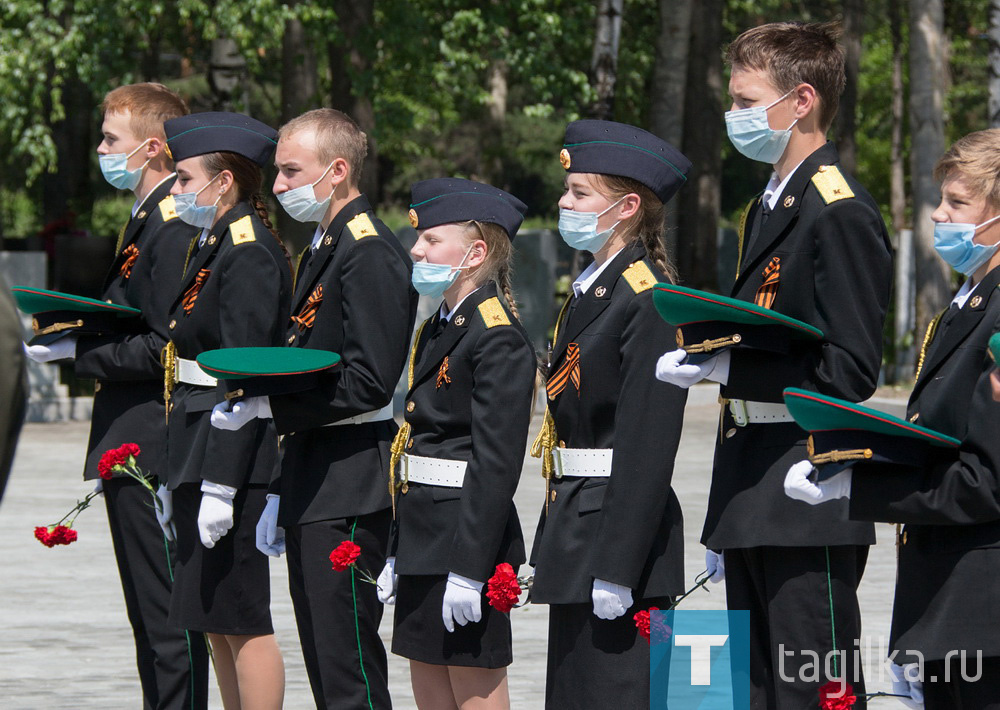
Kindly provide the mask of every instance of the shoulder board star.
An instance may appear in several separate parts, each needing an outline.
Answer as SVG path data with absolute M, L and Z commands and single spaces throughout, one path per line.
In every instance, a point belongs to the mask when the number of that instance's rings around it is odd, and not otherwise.
M 492 297 L 478 305 L 478 311 L 484 322 L 487 329 L 498 326 L 512 324 L 505 310 L 497 297 Z
M 175 206 L 174 197 L 171 195 L 167 195 L 164 199 L 159 202 L 159 209 L 164 222 L 168 221 L 177 217 Z
M 811 179 L 826 204 L 841 200 L 856 197 L 848 185 L 843 175 L 835 165 L 821 165 Z
M 366 237 L 377 235 L 377 232 L 369 216 L 365 213 L 361 213 L 348 222 L 347 226 L 355 240 L 360 240 Z
M 640 293 L 652 288 L 658 281 L 653 273 L 643 261 L 637 261 L 632 264 L 623 272 L 623 276 L 635 293 Z
M 232 223 L 229 228 L 234 245 L 256 241 L 251 215 L 247 215 Z

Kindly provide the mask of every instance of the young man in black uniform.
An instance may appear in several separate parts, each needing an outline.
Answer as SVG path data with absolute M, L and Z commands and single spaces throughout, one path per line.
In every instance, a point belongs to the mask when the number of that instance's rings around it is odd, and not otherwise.
M 924 707 L 928 710 L 1000 709 L 1000 615 L 996 603 L 996 570 L 1000 569 L 1000 436 L 1000 405 L 993 399 L 990 380 L 996 366 L 987 349 L 991 337 L 1000 325 L 1000 129 L 990 129 L 961 138 L 940 160 L 934 174 L 942 181 L 942 201 L 934 213 L 936 250 L 950 265 L 968 278 L 948 309 L 932 321 L 923 344 L 916 382 L 907 407 L 907 420 L 961 440 L 958 449 L 940 449 L 916 467 L 860 461 L 817 486 L 808 479 L 812 466 L 807 460 L 790 468 L 784 485 L 788 496 L 814 505 L 832 500 L 818 509 L 849 503 L 851 519 L 905 523 L 899 540 L 898 569 L 890 642 L 897 667 L 893 693 L 909 695 L 908 707 Z
M 731 111 L 725 116 L 731 141 L 744 156 L 774 165 L 774 173 L 764 192 L 750 203 L 741 221 L 738 275 L 730 295 L 807 322 L 825 333 L 821 343 L 788 342 L 784 353 L 744 349 L 727 351 L 698 365 L 683 364 L 683 350 L 666 354 L 657 365 L 657 378 L 684 387 L 706 378 L 722 383 L 724 403 L 702 543 L 706 544 L 709 569 L 717 581 L 725 575 L 729 609 L 750 609 L 752 708 L 799 708 L 816 706 L 818 686 L 801 670 L 835 650 L 848 653 L 835 666 L 838 677 L 848 677 L 861 694 L 864 681 L 855 683 L 854 643 L 860 636 L 860 616 L 856 593 L 875 534 L 871 523 L 847 522 L 847 502 L 811 509 L 781 495 L 781 485 L 790 464 L 805 458 L 806 438 L 783 405 L 782 390 L 790 385 L 858 402 L 875 391 L 881 361 L 882 331 L 892 280 L 891 246 L 876 203 L 859 183 L 839 168 L 837 149 L 825 139 L 845 83 L 843 51 L 831 26 L 776 23 L 745 31 L 729 47 Z
M 296 220 L 319 222 L 310 250 L 299 260 L 287 344 L 339 352 L 343 363 L 332 373 L 321 375 L 317 388 L 305 392 L 244 400 L 227 413 L 223 404 L 213 414 L 213 425 L 236 429 L 254 417 L 273 418 L 280 434 L 285 434 L 281 476 L 271 487 L 268 504 L 258 526 L 258 549 L 279 556 L 287 544 L 290 587 L 305 661 L 317 708 L 389 708 L 386 652 L 377 632 L 383 611 L 374 586 L 357 579 L 354 571 L 332 574 L 327 558 L 343 540 L 352 540 L 363 549 L 357 565 L 376 573 L 384 567 L 391 517 L 388 477 L 389 449 L 397 428 L 392 418 L 392 394 L 404 367 L 416 312 L 417 295 L 410 285 L 411 261 L 394 235 L 375 215 L 357 185 L 367 148 L 367 137 L 348 116 L 331 109 L 315 109 L 295 119 L 281 128 L 275 160 L 279 171 L 273 189 L 284 209 Z
M 102 483 L 97 466 L 104 451 L 130 442 L 140 445 L 139 467 L 166 482 L 166 432 L 160 355 L 169 338 L 167 326 L 169 308 L 181 280 L 186 254 L 197 231 L 177 218 L 170 190 L 175 180 L 173 162 L 166 149 L 163 121 L 188 114 L 182 99 L 159 84 L 144 83 L 116 88 L 104 98 L 103 140 L 97 150 L 104 179 L 117 188 L 131 190 L 136 198 L 131 217 L 119 234 L 114 259 L 104 283 L 103 299 L 142 310 L 142 332 L 118 336 L 66 336 L 46 346 L 30 346 L 28 355 L 39 362 L 75 358 L 76 375 L 97 378 L 85 476 L 103 486 L 111 532 L 137 651 L 137 660 L 146 708 L 196 708 L 207 706 L 207 647 L 203 638 L 167 624 L 174 553 L 170 493 L 161 485 L 159 492 L 164 512 L 158 525 L 148 490 L 122 473 Z

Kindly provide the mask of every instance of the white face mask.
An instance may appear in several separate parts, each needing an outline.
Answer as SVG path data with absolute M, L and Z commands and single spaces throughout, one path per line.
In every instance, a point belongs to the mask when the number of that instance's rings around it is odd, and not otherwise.
M 317 222 L 321 220 L 329 207 L 332 198 L 332 194 L 322 201 L 317 201 L 314 188 L 329 172 L 333 165 L 332 161 L 320 177 L 314 183 L 289 190 L 276 196 L 278 201 L 288 214 L 294 219 L 301 222 Z
M 728 136 L 737 151 L 746 157 L 773 165 L 780 160 L 791 137 L 791 129 L 798 123 L 796 118 L 786 130 L 777 130 L 770 127 L 767 117 L 767 111 L 793 93 L 793 89 L 767 106 L 759 106 L 729 111 L 725 115 Z
M 196 201 L 198 195 L 202 192 L 220 176 L 221 172 L 215 176 L 204 186 L 196 192 L 181 193 L 174 196 L 175 210 L 179 218 L 186 223 L 199 228 L 208 228 L 214 225 L 218 202 L 221 198 L 221 193 L 211 205 L 198 205 Z
M 579 212 L 560 208 L 558 229 L 565 243 L 575 249 L 595 253 L 605 246 L 620 222 L 616 222 L 608 229 L 597 233 L 597 227 L 599 218 L 619 204 L 625 198 L 623 197 L 600 213 L 590 212 Z
M 447 264 L 435 264 L 427 262 L 414 262 L 411 283 L 418 294 L 429 296 L 433 298 L 440 298 L 449 287 L 453 284 L 461 270 L 470 268 L 464 265 L 473 247 L 470 246 L 459 265 L 455 267 Z
M 137 148 L 128 154 L 122 153 L 99 155 L 99 165 L 103 176 L 107 182 L 116 188 L 124 190 L 133 190 L 138 186 L 143 171 L 150 161 L 148 160 L 139 167 L 133 170 L 128 170 L 127 165 L 129 159 L 142 148 L 149 143 L 150 139 L 146 139 Z

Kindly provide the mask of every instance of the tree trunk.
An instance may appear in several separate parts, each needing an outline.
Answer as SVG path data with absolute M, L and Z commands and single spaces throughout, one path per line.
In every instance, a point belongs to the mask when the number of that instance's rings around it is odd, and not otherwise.
M 842 41 L 845 51 L 846 86 L 840 100 L 836 123 L 836 139 L 840 160 L 849 173 L 855 173 L 857 164 L 856 151 L 856 111 L 858 99 L 858 81 L 862 43 L 865 5 L 863 0 L 843 0 L 843 34 Z
M 360 182 L 361 190 L 375 203 L 379 198 L 378 154 L 375 136 L 375 113 L 370 99 L 371 87 L 364 84 L 371 84 L 371 60 L 366 48 L 374 46 L 372 27 L 374 18 L 374 0 L 341 0 L 335 4 L 340 32 L 341 42 L 329 42 L 329 65 L 332 79 L 331 94 L 331 106 L 351 116 L 368 136 L 368 153 L 362 171 Z
M 619 44 L 624 0 L 598 0 L 597 24 L 591 66 L 591 83 L 596 93 L 596 99 L 590 110 L 592 118 L 608 120 L 613 118 Z
M 910 0 L 910 26 L 909 75 L 915 79 L 910 82 L 909 112 L 912 150 L 911 161 L 913 200 L 913 224 L 916 267 L 916 312 L 917 334 L 921 334 L 932 317 L 947 304 L 951 296 L 950 269 L 936 254 L 933 245 L 933 226 L 931 215 L 938 202 L 940 191 L 932 173 L 934 165 L 944 149 L 943 102 L 947 81 L 948 48 L 944 32 L 943 0 Z
M 1000 0 L 990 0 L 989 9 L 989 83 L 989 125 L 993 128 L 1000 127 Z
M 317 61 L 313 46 L 307 37 L 301 21 L 297 18 L 285 21 L 282 48 L 281 88 L 281 122 L 284 123 L 317 105 Z
M 905 216 L 906 204 L 904 154 L 904 86 L 903 75 L 902 0 L 889 0 L 888 7 L 892 47 L 891 108 L 891 130 L 890 147 L 891 157 L 890 180 L 890 209 L 893 233 L 898 234 L 906 227 Z
M 480 147 L 483 158 L 481 166 L 482 179 L 490 184 L 503 187 L 505 182 L 503 151 L 503 138 L 507 107 L 508 87 L 508 65 L 503 59 L 495 59 L 489 66 L 487 80 L 489 95 L 487 106 L 488 115 L 481 125 Z
M 656 44 L 656 53 L 651 82 L 650 117 L 650 131 L 678 148 L 683 145 L 684 109 L 687 81 L 688 56 L 691 27 L 692 0 L 659 0 L 659 32 Z M 675 209 L 668 209 L 666 216 L 666 246 L 670 259 L 676 259 L 678 216 Z
M 698 289 L 718 290 L 717 247 L 717 233 L 721 202 L 720 198 L 722 121 L 723 110 L 721 99 L 723 92 L 722 61 L 719 49 L 722 43 L 723 0 L 702 0 L 692 5 L 690 42 L 688 60 L 687 86 L 695 89 L 686 92 L 683 133 L 683 151 L 693 164 L 687 183 L 679 192 L 678 205 L 679 213 L 678 246 L 675 258 L 683 283 Z

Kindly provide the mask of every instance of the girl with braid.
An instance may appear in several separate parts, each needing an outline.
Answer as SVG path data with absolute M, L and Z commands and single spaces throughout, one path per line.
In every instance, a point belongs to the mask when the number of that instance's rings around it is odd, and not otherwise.
M 204 351 L 221 348 L 282 345 L 289 315 L 292 284 L 287 252 L 272 228 L 259 193 L 263 168 L 272 158 L 277 135 L 273 129 L 249 117 L 232 113 L 200 113 L 164 122 L 168 148 L 176 162 L 177 180 L 172 190 L 178 218 L 202 230 L 192 243 L 181 284 L 169 316 L 170 342 L 164 352 L 168 415 L 168 487 L 172 492 L 178 550 L 169 620 L 178 627 L 208 634 L 224 708 L 281 708 L 284 690 L 284 668 L 271 623 L 268 560 L 255 549 L 255 526 L 265 506 L 266 487 L 278 471 L 278 441 L 272 421 L 260 420 L 238 431 L 223 431 L 210 426 L 212 407 L 225 400 L 225 387 L 199 369 L 194 359 Z
M 519 321 L 510 286 L 512 242 L 527 207 L 515 197 L 488 185 L 456 178 L 426 180 L 413 185 L 410 218 L 419 235 L 411 254 L 415 261 L 411 280 L 419 294 L 444 299 L 439 311 L 419 327 L 409 360 L 405 421 L 394 442 L 390 485 L 393 489 L 395 518 L 386 565 L 377 581 L 381 601 L 396 605 L 391 651 L 410 660 L 412 691 L 419 708 L 509 708 L 506 668 L 513 660 L 510 618 L 487 604 L 485 586 L 500 564 L 509 563 L 514 573 L 525 559 L 522 531 L 512 499 L 519 480 L 528 430 L 536 364 L 534 351 Z
M 560 207 L 559 232 L 569 246 L 593 254 L 593 261 L 577 278 L 557 320 L 546 385 L 548 410 L 532 454 L 541 457 L 548 486 L 530 560 L 535 569 L 532 602 L 550 604 L 546 708 L 596 707 L 647 708 L 649 701 L 649 644 L 637 631 L 634 615 L 651 607 L 665 608 L 684 590 L 682 514 L 670 484 L 686 398 L 684 390 L 655 381 L 652 376 L 659 352 L 675 343 L 675 331 L 658 316 L 652 301 L 652 286 L 676 277 L 663 245 L 664 205 L 684 183 L 691 163 L 672 146 L 639 128 L 607 121 L 583 120 L 569 124 L 559 159 L 567 172 Z

